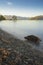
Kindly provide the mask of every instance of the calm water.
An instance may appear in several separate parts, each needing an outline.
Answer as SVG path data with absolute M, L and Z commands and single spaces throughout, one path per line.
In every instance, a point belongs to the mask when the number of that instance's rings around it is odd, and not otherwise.
M 35 21 L 31 20 L 33 21 L 29 20 L 18 20 L 16 21 L 1 21 L 0 24 L 0 28 L 1 28 L 6 31 L 10 33 L 18 38 L 22 40 L 24 40 L 24 37 L 28 35 L 35 35 L 39 37 L 42 41 L 39 46 L 33 46 L 36 47 L 38 49 L 42 50 L 43 52 L 43 20 L 37 20 L 39 21 L 33 20 Z

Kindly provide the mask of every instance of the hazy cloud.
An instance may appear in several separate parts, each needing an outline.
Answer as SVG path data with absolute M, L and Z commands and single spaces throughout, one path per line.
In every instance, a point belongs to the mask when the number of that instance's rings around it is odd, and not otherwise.
M 12 5 L 12 2 L 7 2 L 8 5 Z

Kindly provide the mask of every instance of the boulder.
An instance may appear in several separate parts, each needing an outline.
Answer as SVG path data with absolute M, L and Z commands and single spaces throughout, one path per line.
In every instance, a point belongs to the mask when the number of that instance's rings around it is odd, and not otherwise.
M 24 38 L 31 42 L 37 43 L 41 43 L 39 42 L 41 41 L 39 37 L 32 35 L 31 35 L 24 37 Z

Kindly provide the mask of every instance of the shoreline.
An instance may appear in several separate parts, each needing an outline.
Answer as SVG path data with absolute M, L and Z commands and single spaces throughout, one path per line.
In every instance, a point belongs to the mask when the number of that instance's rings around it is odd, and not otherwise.
M 20 40 L 12 36 L 12 35 L 0 29 L 0 49 L 5 50 L 7 54 L 7 51 L 10 52 L 10 54 L 12 54 L 11 56 L 11 61 L 13 61 L 14 59 L 12 59 L 12 57 L 14 57 L 15 53 L 20 56 L 18 56 L 19 59 L 17 61 L 20 61 L 20 65 L 29 65 L 29 64 L 32 65 L 32 64 L 35 65 L 36 64 L 36 65 L 43 65 L 43 52 L 41 52 L 37 50 L 32 48 L 32 46 L 28 45 L 25 41 Z M 6 64 L 9 65 L 10 64 L 11 65 L 9 62 L 10 61 L 10 58 L 9 57 L 11 55 L 7 56 L 8 58 L 3 58 L 7 60 Z M 14 62 L 12 62 L 12 65 L 13 65 L 13 63 L 15 63 L 14 65 L 17 65 L 18 62 L 15 61 Z M 5 60 L 0 63 L 3 63 L 3 65 L 6 65 L 4 63 Z M 15 59 L 17 58 L 17 56 L 16 57 Z M 14 52 L 14 55 L 13 55 Z M 21 56 L 22 56 L 22 59 Z M 9 58 L 9 61 L 8 61 Z M 6 50 L 8 50 L 6 51 Z M 4 53 L 2 52 L 2 53 Z M 21 60 L 21 61 L 20 61 Z M 8 63 L 9 63 L 9 64 Z

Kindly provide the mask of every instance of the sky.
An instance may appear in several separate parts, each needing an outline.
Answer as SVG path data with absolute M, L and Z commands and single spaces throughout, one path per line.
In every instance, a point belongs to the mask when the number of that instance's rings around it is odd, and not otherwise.
M 32 17 L 39 15 L 43 15 L 43 0 L 0 0 L 0 14 L 7 15 L 13 15 L 26 17 L 31 17 L 34 16 Z

